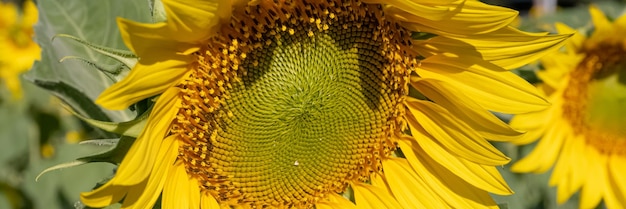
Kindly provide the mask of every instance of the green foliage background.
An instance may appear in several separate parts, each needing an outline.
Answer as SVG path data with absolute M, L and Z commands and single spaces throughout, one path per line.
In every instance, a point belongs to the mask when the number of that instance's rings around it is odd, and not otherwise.
M 78 194 L 92 189 L 97 183 L 113 174 L 116 166 L 106 163 L 94 163 L 47 173 L 35 181 L 36 176 L 46 168 L 109 149 L 107 146 L 83 145 L 68 142 L 65 138 L 65 134 L 71 131 L 85 133 L 87 139 L 114 138 L 118 136 L 85 125 L 62 108 L 58 99 L 53 99 L 53 95 L 81 114 L 94 119 L 116 121 L 126 121 L 135 117 L 131 111 L 109 111 L 101 109 L 92 102 L 104 88 L 115 82 L 98 69 L 124 68 L 115 61 L 84 46 L 73 40 L 54 36 L 61 34 L 68 34 L 95 44 L 121 49 L 126 49 L 120 37 L 115 18 L 120 17 L 145 22 L 151 20 L 150 9 L 146 0 L 115 0 L 97 1 L 75 0 L 44 0 L 36 2 L 39 12 L 39 21 L 35 27 L 36 33 L 35 41 L 42 47 L 42 58 L 34 64 L 33 69 L 24 75 L 24 79 L 31 82 L 23 82 L 25 95 L 23 100 L 13 101 L 5 88 L 0 90 L 0 208 L 34 208 L 59 209 L 79 207 Z M 54 155 L 50 157 L 42 157 L 41 148 L 46 142 L 54 146 Z M 66 56 L 79 57 L 66 59 L 60 62 Z

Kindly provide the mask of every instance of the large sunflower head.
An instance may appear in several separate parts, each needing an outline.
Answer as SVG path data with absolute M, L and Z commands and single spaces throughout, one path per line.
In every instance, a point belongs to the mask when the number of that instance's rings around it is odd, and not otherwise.
M 487 192 L 506 195 L 512 193 L 494 166 L 510 161 L 484 139 L 507 140 L 518 137 L 520 133 L 498 120 L 488 110 L 511 113 L 543 109 L 547 104 L 528 83 L 506 70 L 534 60 L 563 41 L 568 35 L 551 36 L 521 32 L 507 25 L 518 15 L 515 11 L 483 4 L 477 1 L 333 1 L 187 1 L 163 0 L 167 17 L 166 22 L 143 24 L 120 19 L 119 23 L 125 43 L 141 58 L 128 77 L 106 90 L 96 102 L 108 108 L 121 109 L 146 98 L 159 95 L 145 129 L 127 154 L 114 178 L 98 189 L 82 194 L 82 201 L 93 207 L 101 207 L 123 200 L 123 208 L 150 208 L 161 194 L 163 208 L 445 208 L 497 207 Z
M 514 141 L 520 144 L 526 144 L 542 138 L 529 155 L 515 164 L 512 169 L 518 172 L 544 172 L 555 166 L 549 183 L 557 188 L 558 203 L 564 203 L 574 192 L 581 191 L 580 208 L 593 208 L 603 200 L 609 208 L 622 208 L 626 207 L 626 137 L 626 108 L 626 76 L 626 40 L 623 36 L 626 32 L 626 16 L 621 17 L 611 23 L 599 9 L 592 6 L 590 11 L 594 26 L 594 32 L 588 37 L 576 35 L 567 44 L 565 50 L 551 54 L 542 59 L 544 70 L 538 72 L 538 76 L 544 81 L 538 87 L 550 100 L 552 107 L 543 111 L 515 116 L 511 122 L 512 127 L 529 130 L 527 135 Z M 569 32 L 574 30 L 562 24 L 557 24 L 557 29 L 562 32 Z
M 34 61 L 40 57 L 40 48 L 33 40 L 34 33 L 33 26 L 37 20 L 38 13 L 35 4 L 31 1 L 25 1 L 22 10 L 13 3 L 0 2 L 0 82 L 5 84 L 15 98 L 21 98 L 21 89 L 19 77 L 21 73 L 29 69 L 32 65 Z

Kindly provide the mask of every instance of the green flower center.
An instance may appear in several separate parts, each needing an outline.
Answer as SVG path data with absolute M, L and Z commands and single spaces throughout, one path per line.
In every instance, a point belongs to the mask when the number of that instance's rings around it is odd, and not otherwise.
M 624 126 L 626 122 L 626 81 L 626 64 L 624 60 L 626 51 L 621 44 L 603 43 L 582 51 L 587 55 L 579 64 L 577 69 L 570 74 L 570 81 L 563 95 L 566 102 L 563 109 L 564 115 L 573 126 L 575 133 L 584 135 L 588 143 L 594 146 L 603 153 L 626 155 L 626 130 Z
M 403 101 L 406 94 L 409 70 L 417 61 L 409 51 L 410 39 L 408 31 L 385 19 L 380 6 L 363 4 L 359 2 L 347 3 L 324 2 L 305 5 L 301 3 L 262 1 L 259 5 L 247 7 L 244 11 L 235 11 L 230 25 L 226 25 L 198 56 L 198 62 L 191 66 L 195 71 L 180 86 L 184 102 L 178 117 L 172 128 L 172 132 L 181 135 L 184 142 L 180 149 L 180 160 L 184 161 L 189 174 L 199 180 L 202 188 L 227 204 L 257 207 L 289 207 L 308 208 L 327 194 L 344 192 L 351 182 L 368 180 L 370 174 L 381 170 L 380 159 L 389 155 L 396 147 L 389 139 L 403 130 Z
M 591 95 L 587 111 L 587 121 L 594 126 L 594 128 L 603 130 L 615 134 L 615 135 L 626 136 L 626 129 L 624 125 L 626 125 L 626 83 L 624 83 L 626 78 L 626 68 L 624 68 L 624 72 L 620 72 L 619 74 L 614 74 L 606 78 L 589 83 L 589 94 Z

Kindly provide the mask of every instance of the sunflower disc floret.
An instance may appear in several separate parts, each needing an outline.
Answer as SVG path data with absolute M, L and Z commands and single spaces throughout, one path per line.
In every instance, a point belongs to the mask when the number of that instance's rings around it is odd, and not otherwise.
M 531 61 L 547 51 L 560 45 L 567 36 L 525 33 L 509 26 L 517 15 L 515 11 L 471 1 L 424 2 L 420 1 L 294 1 L 290 0 L 258 1 L 163 0 L 167 21 L 147 25 L 119 18 L 120 29 L 126 44 L 140 59 L 128 76 L 103 92 L 96 102 L 110 109 L 122 109 L 149 97 L 158 96 L 144 130 L 127 153 L 114 178 L 98 189 L 82 194 L 81 200 L 91 207 L 103 207 L 122 200 L 124 208 L 150 208 L 162 196 L 161 208 L 312 208 L 321 209 L 390 208 L 466 208 L 497 207 L 488 192 L 505 195 L 512 193 L 494 166 L 506 164 L 510 160 L 487 142 L 486 138 L 503 141 L 519 137 L 523 133 L 509 127 L 488 111 L 514 113 L 544 109 L 547 104 L 531 85 L 507 70 Z M 506 45 L 510 52 L 502 55 L 499 45 Z M 416 31 L 427 35 L 415 40 Z
M 381 171 L 381 158 L 389 156 L 395 147 L 389 138 L 401 132 L 400 116 L 404 114 L 402 99 L 408 92 L 407 88 L 409 69 L 418 62 L 403 47 L 409 44 L 408 31 L 385 20 L 380 6 L 358 3 L 338 5 L 334 2 L 323 2 L 316 4 L 264 2 L 247 8 L 239 16 L 252 17 L 233 21 L 222 29 L 223 33 L 213 38 L 205 48 L 195 53 L 197 60 L 189 77 L 180 85 L 183 104 L 172 127 L 172 133 L 182 136 L 184 142 L 179 149 L 188 173 L 198 179 L 204 189 L 225 201 L 262 207 L 281 205 L 307 207 L 329 192 L 342 193 L 351 181 L 366 181 L 371 173 Z M 291 14 L 308 14 L 299 17 Z

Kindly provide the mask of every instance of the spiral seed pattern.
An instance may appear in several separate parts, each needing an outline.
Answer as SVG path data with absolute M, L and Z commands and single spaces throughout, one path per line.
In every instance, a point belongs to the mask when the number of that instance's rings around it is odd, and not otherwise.
M 386 19 L 380 5 L 369 5 L 356 1 L 329 1 L 310 4 L 293 1 L 261 1 L 242 10 L 235 11 L 230 23 L 223 26 L 217 36 L 211 39 L 205 49 L 196 53 L 197 61 L 189 67 L 194 70 L 179 85 L 183 105 L 170 131 L 183 141 L 178 158 L 184 162 L 188 173 L 202 183 L 202 189 L 214 195 L 219 201 L 237 205 L 247 205 L 253 208 L 309 208 L 326 195 L 345 191 L 350 182 L 367 181 L 371 172 L 381 172 L 381 160 L 395 150 L 391 137 L 400 133 L 404 128 L 404 96 L 408 94 L 407 83 L 411 68 L 418 64 L 417 55 L 407 48 L 411 45 L 409 31 Z

